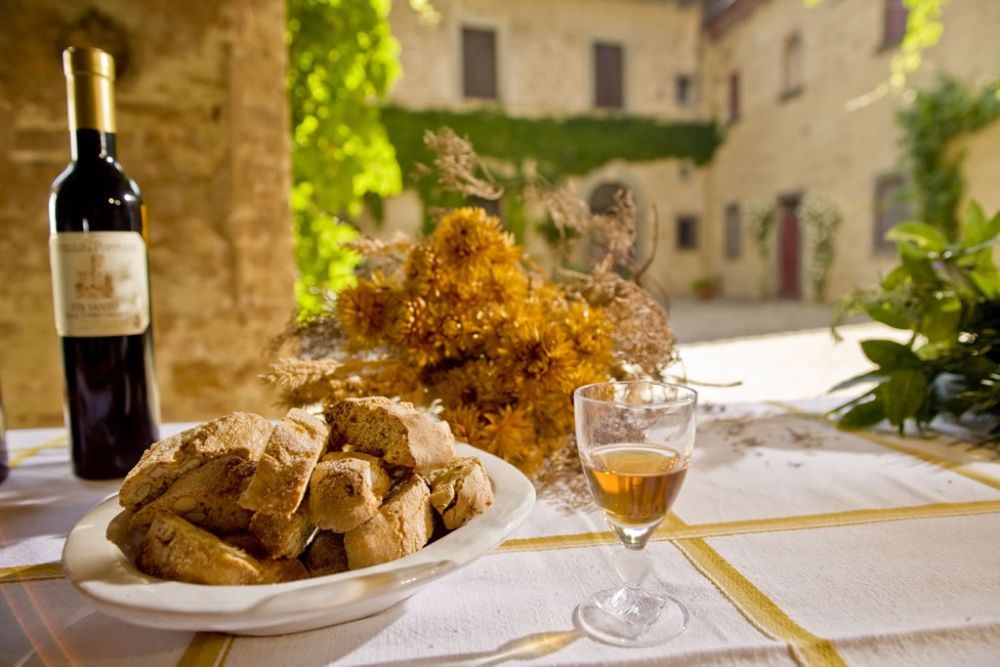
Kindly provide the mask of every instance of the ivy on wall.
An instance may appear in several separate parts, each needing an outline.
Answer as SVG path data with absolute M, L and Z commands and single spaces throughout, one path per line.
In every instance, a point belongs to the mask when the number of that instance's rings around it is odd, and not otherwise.
M 447 126 L 471 141 L 479 155 L 497 160 L 510 169 L 509 173 L 499 175 L 497 180 L 510 189 L 516 190 L 524 181 L 524 173 L 527 168 L 550 182 L 556 183 L 568 176 L 583 175 L 615 159 L 638 162 L 672 158 L 689 159 L 697 165 L 708 164 L 723 139 L 722 129 L 713 122 L 666 123 L 648 117 L 628 116 L 584 116 L 527 118 L 510 116 L 497 107 L 466 111 L 434 110 L 411 110 L 396 106 L 384 106 L 381 115 L 390 141 L 394 146 L 405 184 L 416 189 L 426 209 L 432 206 L 455 206 L 454 193 L 443 193 L 430 178 L 419 178 L 415 167 L 420 164 L 431 164 L 433 156 L 422 140 L 425 132 Z M 512 198 L 508 198 L 506 221 L 514 232 L 523 231 L 520 207 L 510 205 Z
M 948 146 L 959 134 L 977 131 L 1000 117 L 1000 82 L 994 82 L 975 94 L 963 83 L 948 77 L 942 77 L 934 88 L 917 92 L 912 104 L 898 113 L 897 120 L 904 133 L 903 143 L 917 205 L 917 219 L 940 229 L 949 238 L 954 239 L 958 229 L 957 211 L 964 187 L 960 167 L 961 155 L 949 155 Z

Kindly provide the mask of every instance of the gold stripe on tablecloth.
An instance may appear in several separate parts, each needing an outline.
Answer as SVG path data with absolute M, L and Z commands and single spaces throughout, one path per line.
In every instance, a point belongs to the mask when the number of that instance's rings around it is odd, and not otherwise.
M 58 579 L 63 578 L 63 573 L 60 562 L 51 562 L 40 564 L 28 565 L 0 568 L 0 584 L 33 582 Z
M 1000 513 L 1000 501 L 971 501 L 962 503 L 938 503 L 926 505 L 880 509 L 867 509 L 808 515 L 690 525 L 682 523 L 671 513 L 651 539 L 655 541 L 662 541 L 692 538 L 701 538 L 855 525 L 903 520 Z M 506 540 L 493 553 L 566 549 L 593 546 L 618 544 L 618 539 L 609 531 Z
M 786 643 L 792 656 L 800 665 L 817 666 L 825 665 L 832 666 L 846 665 L 831 641 L 812 634 L 793 621 L 779 606 L 752 583 L 701 538 L 672 540 L 675 545 L 697 570 L 710 580 L 750 623 L 766 636 Z
M 236 637 L 222 633 L 200 632 L 195 634 L 181 658 L 177 663 L 178 667 L 217 667 L 224 664 L 232 648 Z
M 45 449 L 62 448 L 68 447 L 68 434 L 60 434 L 43 443 L 23 450 L 19 450 L 10 456 L 9 464 L 12 469 Z

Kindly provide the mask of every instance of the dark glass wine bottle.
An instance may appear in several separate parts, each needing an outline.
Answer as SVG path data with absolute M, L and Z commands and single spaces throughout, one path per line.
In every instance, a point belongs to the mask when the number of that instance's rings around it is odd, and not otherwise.
M 144 206 L 137 185 L 125 175 L 115 156 L 114 60 L 109 54 L 95 48 L 68 48 L 62 55 L 67 84 L 72 162 L 53 184 L 49 202 L 51 263 L 57 331 L 62 341 L 65 388 L 65 409 L 75 475 L 87 479 L 110 479 L 124 476 L 158 437 L 159 406 L 154 364 Z

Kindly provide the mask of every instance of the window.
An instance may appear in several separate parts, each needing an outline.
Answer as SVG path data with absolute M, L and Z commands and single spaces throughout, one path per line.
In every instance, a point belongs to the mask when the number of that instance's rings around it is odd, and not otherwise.
M 682 215 L 677 217 L 677 226 L 676 247 L 683 250 L 696 249 L 698 246 L 698 220 L 696 216 L 686 215 Z
M 896 247 L 895 243 L 886 240 L 885 235 L 891 227 L 910 218 L 911 214 L 911 207 L 907 198 L 905 177 L 900 174 L 889 174 L 877 178 L 875 188 L 873 239 L 873 250 L 875 254 L 894 254 Z
M 884 0 L 884 16 L 883 47 L 888 47 L 896 45 L 900 43 L 905 35 L 909 12 L 904 4 L 903 0 Z
M 692 87 L 692 80 L 690 76 L 686 75 L 679 75 L 676 79 L 676 103 L 681 106 L 688 106 L 693 102 Z
M 726 206 L 725 211 L 725 257 L 728 259 L 738 259 L 741 255 L 742 230 L 740 216 L 740 210 L 738 204 L 733 203 Z
M 605 43 L 596 43 L 594 47 L 595 67 L 595 107 L 619 109 L 623 107 L 623 58 L 622 47 L 618 45 Z
M 740 94 L 741 90 L 740 76 L 739 72 L 734 72 L 730 74 L 728 88 L 728 105 L 729 117 L 728 119 L 730 123 L 736 122 L 740 118 L 741 112 L 741 107 Z
M 463 67 L 463 95 L 468 98 L 497 99 L 497 76 L 496 35 L 493 30 L 483 29 L 463 28 L 462 33 Z
M 800 92 L 804 83 L 803 58 L 803 48 L 802 39 L 799 34 L 793 34 L 786 39 L 783 53 L 782 72 L 782 97 L 790 97 Z

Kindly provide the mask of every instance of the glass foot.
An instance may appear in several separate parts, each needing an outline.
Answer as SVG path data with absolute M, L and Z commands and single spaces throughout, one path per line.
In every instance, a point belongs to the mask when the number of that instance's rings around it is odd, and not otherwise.
M 575 626 L 591 637 L 603 642 L 620 646 L 637 647 L 656 645 L 673 639 L 685 630 L 689 617 L 687 610 L 680 602 L 672 597 L 655 595 L 639 589 L 627 587 L 602 591 L 577 607 L 574 616 Z

